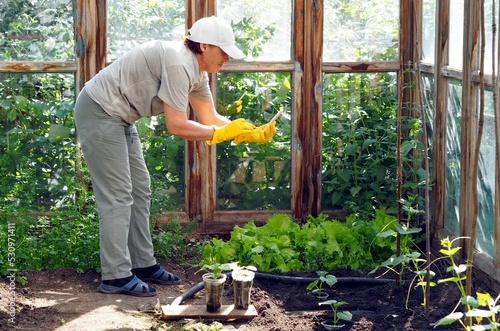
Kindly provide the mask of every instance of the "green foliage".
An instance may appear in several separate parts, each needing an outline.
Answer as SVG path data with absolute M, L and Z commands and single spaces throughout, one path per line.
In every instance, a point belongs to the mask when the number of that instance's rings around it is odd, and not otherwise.
M 195 219 L 186 225 L 181 225 L 179 222 L 171 221 L 164 225 L 156 226 L 151 229 L 151 233 L 155 256 L 183 265 L 189 265 L 192 259 L 197 259 L 202 248 L 200 244 L 196 238 L 192 237 L 197 221 Z
M 8 257 L 7 245 L 0 245 L 0 275 L 5 275 L 8 269 L 14 268 L 19 271 L 32 270 L 43 270 L 61 268 L 73 268 L 79 271 L 91 268 L 99 269 L 100 265 L 99 258 L 99 251 L 98 224 L 95 211 L 89 211 L 85 216 L 74 210 L 53 210 L 46 216 L 42 215 L 36 216 L 28 212 L 12 212 L 8 215 L 1 216 L 9 220 L 8 222 L 0 222 L 0 242 L 7 243 L 7 228 L 10 223 L 14 233 L 15 251 L 15 265 L 7 265 Z
M 0 40 L 0 60 L 69 60 L 74 59 L 73 15 L 72 1 L 68 0 L 54 1 L 44 1 L 36 0 L 30 1 L 6 0 L 6 3 L 0 4 L 0 31 L 4 34 Z
M 32 270 L 47 270 L 61 268 L 73 268 L 80 272 L 89 269 L 100 270 L 99 249 L 99 229 L 96 209 L 94 205 L 88 205 L 85 213 L 80 213 L 79 209 L 55 209 L 48 212 L 36 214 L 28 211 L 8 210 L 1 213 L 0 232 L 0 276 L 6 275 L 9 269 L 15 269 L 19 271 Z M 152 230 L 152 239 L 154 244 L 155 256 L 180 263 L 189 263 L 190 259 L 198 258 L 201 247 L 197 240 L 188 238 L 194 229 L 192 225 L 183 226 L 171 220 L 167 225 L 158 227 Z M 9 254 L 12 250 L 15 254 L 14 264 L 10 265 Z M 9 250 L 10 241 L 14 244 L 14 249 Z
M 344 222 L 336 220 L 327 220 L 324 214 L 316 218 L 310 217 L 306 223 L 301 226 L 290 219 L 287 215 L 277 214 L 270 218 L 265 225 L 258 227 L 251 221 L 242 227 L 236 226 L 231 233 L 230 239 L 225 242 L 220 239 L 214 239 L 208 248 L 206 254 L 212 256 L 214 262 L 223 263 L 239 261 L 243 265 L 254 265 L 260 271 L 276 272 L 324 270 L 339 268 L 351 268 L 359 270 L 367 270 L 384 261 L 395 252 L 396 244 L 396 237 L 377 238 L 377 234 L 388 228 L 394 227 L 394 217 L 387 216 L 383 211 L 378 211 L 376 219 L 372 221 L 361 220 L 352 215 Z
M 0 207 L 11 205 L 22 207 L 30 206 L 36 209 L 40 206 L 46 209 L 56 204 L 60 206 L 68 202 L 74 202 L 77 185 L 75 178 L 75 157 L 77 150 L 74 138 L 72 113 L 74 96 L 72 91 L 74 82 L 72 76 L 61 74 L 32 74 L 28 75 L 12 74 L 0 75 L 0 175 L 3 180 L 0 190 Z
M 264 28 L 260 28 L 253 18 L 243 18 L 238 23 L 232 24 L 235 35 L 236 42 L 240 48 L 248 57 L 258 58 L 263 52 L 262 46 L 271 40 L 276 29 L 276 24 L 271 24 Z
M 325 114 L 323 125 L 323 201 L 323 208 L 332 209 L 342 208 L 350 213 L 372 214 L 374 210 L 383 206 L 390 212 L 395 211 L 396 183 L 396 167 L 395 146 L 397 137 L 396 122 L 397 97 L 394 91 L 396 82 L 391 74 L 351 74 L 335 75 L 325 75 L 324 82 L 325 86 L 323 107 Z
M 179 34 L 183 35 L 185 31 L 184 25 L 185 21 L 185 0 L 174 0 L 164 1 L 160 0 L 138 1 L 128 1 L 112 0 L 106 2 L 108 22 L 107 26 L 108 48 L 107 53 L 109 59 L 115 59 L 135 46 L 145 41 L 154 39 L 171 40 L 180 40 Z
M 466 274 L 467 269 L 473 266 L 465 263 L 456 265 L 454 255 L 462 248 L 454 246 L 454 241 L 462 239 L 461 237 L 450 240 L 448 237 L 441 240 L 442 249 L 439 252 L 443 255 L 436 260 L 444 258 L 450 262 L 450 266 L 446 270 L 451 273 L 451 277 L 439 280 L 438 283 L 452 283 L 456 285 L 460 292 L 461 296 L 459 304 L 463 305 L 465 313 L 456 311 L 458 304 L 451 313 L 436 322 L 431 324 L 435 328 L 439 326 L 452 324 L 458 321 L 466 331 L 493 330 L 500 330 L 500 323 L 497 322 L 497 318 L 500 311 L 500 294 L 494 300 L 489 293 L 477 293 L 477 298 L 467 295 L 464 283 L 467 279 Z
M 371 216 L 376 209 L 385 208 L 389 214 L 395 214 L 397 207 L 396 179 L 397 175 L 396 149 L 397 135 L 396 111 L 397 107 L 396 81 L 393 73 L 379 74 L 330 74 L 325 76 L 324 105 L 325 116 L 323 123 L 323 189 L 322 204 L 325 209 L 343 209 L 351 213 L 357 213 Z M 408 200 L 415 196 L 415 190 L 424 186 L 425 173 L 421 167 L 423 146 L 420 140 L 421 132 L 421 124 L 418 118 L 406 117 L 401 120 L 405 139 L 402 143 L 400 155 L 403 163 L 403 199 Z M 412 104 L 403 106 L 413 113 L 417 111 Z M 418 204 L 422 201 L 413 201 Z
M 219 210 L 276 210 L 290 208 L 290 151 L 291 129 L 289 115 L 283 115 L 277 123 L 277 134 L 271 141 L 265 144 L 240 144 L 235 146 L 230 143 L 217 144 L 217 193 Z M 253 122 L 257 125 L 262 125 L 266 123 L 282 108 L 289 114 L 291 107 L 291 92 L 290 73 L 284 73 L 258 72 L 256 73 L 220 73 L 217 78 L 217 96 L 218 110 L 232 119 L 244 118 Z M 275 30 L 275 25 L 270 25 L 262 28 L 258 27 L 253 19 L 243 19 L 234 25 L 236 42 L 243 51 L 251 56 L 258 57 L 262 51 L 261 46 L 270 40 Z

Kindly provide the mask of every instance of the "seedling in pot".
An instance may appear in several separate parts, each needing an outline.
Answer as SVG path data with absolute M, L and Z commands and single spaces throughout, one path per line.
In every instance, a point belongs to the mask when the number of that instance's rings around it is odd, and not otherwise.
M 236 263 L 231 263 L 232 275 L 233 279 L 245 279 L 251 277 L 253 280 L 254 274 L 257 270 L 258 269 L 254 266 L 248 265 L 250 266 L 240 266 L 237 261 Z
M 337 283 L 337 278 L 333 275 L 327 273 L 329 272 L 323 271 L 317 271 L 318 278 L 313 281 L 307 286 L 307 290 L 313 295 L 319 297 L 328 297 L 328 294 L 323 290 L 323 286 L 325 283 L 330 287 Z
M 339 311 L 340 307 L 347 304 L 347 302 L 334 300 L 332 299 L 333 300 L 329 300 L 322 302 L 321 302 L 317 304 L 321 306 L 324 305 L 328 305 L 332 308 L 333 316 L 332 321 L 333 325 L 340 325 L 338 324 L 340 320 L 349 321 L 352 319 L 352 313 L 348 311 Z
M 222 273 L 226 271 L 231 271 L 233 264 L 231 263 L 223 263 L 227 261 L 226 258 L 229 254 L 228 250 L 230 249 L 229 246 L 219 239 L 214 238 L 204 246 L 202 250 L 202 259 L 198 265 L 201 268 L 196 272 L 205 271 L 212 274 L 213 279 L 217 279 L 220 278 Z
M 212 274 L 212 279 L 217 279 L 221 277 L 221 274 L 225 271 L 231 271 L 232 269 L 232 264 L 230 263 L 226 263 L 222 264 L 218 263 L 213 263 L 215 264 L 204 264 L 197 272 L 201 271 L 205 271 Z

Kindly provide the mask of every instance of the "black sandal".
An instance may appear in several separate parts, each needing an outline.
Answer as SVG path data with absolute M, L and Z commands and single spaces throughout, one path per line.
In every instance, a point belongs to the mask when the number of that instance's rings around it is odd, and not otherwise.
M 160 268 L 155 273 L 148 277 L 139 277 L 142 281 L 147 282 L 151 282 L 163 285 L 177 285 L 181 283 L 182 282 L 180 278 L 175 275 L 171 273 L 166 271 L 161 265 Z
M 109 285 L 102 283 L 98 286 L 98 291 L 103 293 L 110 294 L 122 294 L 142 297 L 146 297 L 155 296 L 157 293 L 155 289 L 151 287 L 147 284 L 140 280 L 138 277 L 134 276 L 134 278 L 129 282 L 121 287 Z

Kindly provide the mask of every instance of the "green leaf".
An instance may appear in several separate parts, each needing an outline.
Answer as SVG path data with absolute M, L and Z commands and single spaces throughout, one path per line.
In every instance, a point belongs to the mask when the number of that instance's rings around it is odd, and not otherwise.
M 432 325 L 435 329 L 438 326 L 449 325 L 461 319 L 465 315 L 461 312 L 454 312 L 456 313 L 452 313 L 442 318 L 435 323 L 431 323 L 431 327 Z
M 348 144 L 345 149 L 346 156 L 347 155 L 355 155 L 357 151 L 358 145 L 354 144 Z
M 461 298 L 461 303 L 465 305 L 468 305 L 473 307 L 477 307 L 479 306 L 479 302 L 474 297 L 470 296 L 465 296 Z
M 383 232 L 382 232 L 378 234 L 377 233 L 377 237 L 386 238 L 390 236 L 393 236 L 397 234 L 397 232 L 393 230 L 388 230 Z
M 61 125 L 55 124 L 51 124 L 48 138 L 51 143 L 53 143 L 61 141 L 66 138 L 70 136 L 71 129 L 67 127 Z
M 466 318 L 467 317 L 482 318 L 487 318 L 494 317 L 493 313 L 491 311 L 487 310 L 479 309 L 475 308 L 465 313 Z
M 406 156 L 414 147 L 412 141 L 403 141 L 401 145 L 401 156 Z
M 362 145 L 362 148 L 363 150 L 370 146 L 375 142 L 377 142 L 375 141 L 377 140 L 369 138 L 371 139 L 365 139 Z
M 352 319 L 352 313 L 351 313 L 347 311 L 340 311 L 338 312 L 337 313 L 337 317 L 342 320 L 349 321 Z

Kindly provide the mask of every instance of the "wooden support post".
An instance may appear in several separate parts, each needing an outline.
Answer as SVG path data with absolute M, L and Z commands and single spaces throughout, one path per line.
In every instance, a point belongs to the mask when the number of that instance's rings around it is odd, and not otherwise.
M 75 36 L 76 48 L 75 50 L 77 62 L 76 81 L 76 95 L 80 92 L 86 82 L 96 75 L 99 71 L 105 67 L 106 63 L 106 0 L 75 0 Z
M 204 142 L 186 141 L 185 156 L 186 206 L 188 218 L 200 217 L 201 221 L 200 227 L 200 231 L 205 232 L 207 223 L 213 221 L 214 217 L 216 201 L 216 146 L 209 146 Z M 215 15 L 215 3 L 212 1 L 194 0 L 186 0 L 186 30 L 194 24 L 199 18 Z M 211 81 L 212 92 L 216 98 L 216 76 L 212 74 Z M 189 114 L 189 119 L 195 119 L 194 114 L 190 109 Z
M 291 183 L 292 191 L 292 212 L 295 217 L 305 221 L 309 215 L 317 216 L 320 212 L 321 194 L 322 105 L 322 73 L 321 69 L 323 34 L 313 32 L 323 30 L 323 0 L 313 1 L 295 1 L 294 12 L 293 29 L 295 37 L 294 42 L 295 65 L 296 69 L 293 74 L 293 96 L 294 102 L 292 112 L 292 179 Z
M 472 171 L 474 164 L 474 152 L 478 143 L 477 136 L 478 119 L 476 114 L 477 92 L 477 87 L 472 80 L 472 72 L 478 69 L 479 35 L 479 20 L 480 10 L 478 1 L 468 1 L 464 3 L 464 34 L 462 95 L 462 106 L 461 141 L 460 145 L 461 155 L 460 180 L 460 204 L 459 208 L 460 222 L 460 236 L 469 237 L 473 235 L 473 224 L 474 220 L 477 216 L 474 212 L 474 191 L 472 184 L 477 186 L 477 179 L 472 177 L 476 172 Z M 465 258 L 470 245 L 469 240 L 463 239 L 460 243 L 462 250 L 463 257 Z
M 436 238 L 439 230 L 444 228 L 445 189 L 446 169 L 446 127 L 448 91 L 448 81 L 441 73 L 441 68 L 448 66 L 449 24 L 449 1 L 440 0 L 436 2 L 435 58 L 434 69 L 434 106 L 435 110 L 434 119 L 434 127 L 432 140 L 434 145 L 432 157 L 434 185 L 432 192 L 432 205 L 433 209 L 432 218 L 432 233 Z

